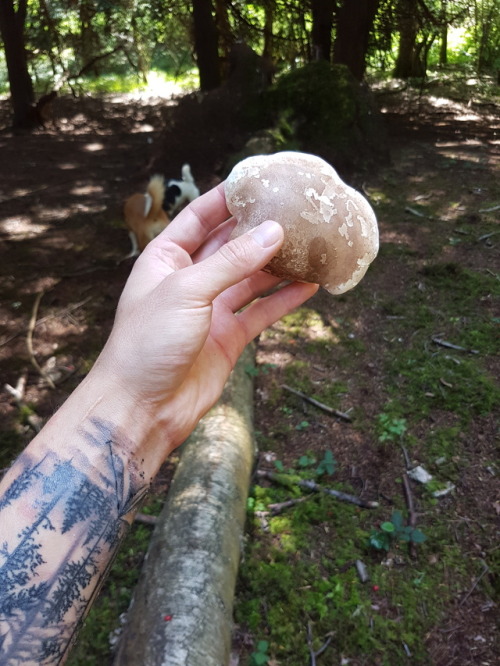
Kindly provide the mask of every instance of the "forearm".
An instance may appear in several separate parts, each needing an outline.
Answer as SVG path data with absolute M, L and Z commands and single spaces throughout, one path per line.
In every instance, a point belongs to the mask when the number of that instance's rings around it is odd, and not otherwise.
M 143 441 L 150 433 L 151 419 L 138 414 L 126 395 L 118 395 L 100 379 L 98 372 L 89 377 L 73 394 L 31 443 L 5 476 L 0 487 L 0 640 L 0 664 L 61 664 L 102 582 L 137 507 L 149 488 L 151 469 L 146 473 L 141 456 Z

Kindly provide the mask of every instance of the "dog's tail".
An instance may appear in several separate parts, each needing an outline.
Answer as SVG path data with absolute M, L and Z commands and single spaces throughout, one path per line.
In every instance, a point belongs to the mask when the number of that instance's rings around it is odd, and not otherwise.
M 185 182 L 194 184 L 195 182 L 193 177 L 191 171 L 190 165 L 187 163 L 182 166 L 181 174 L 182 172 L 182 180 Z
M 146 195 L 146 202 L 145 215 L 146 219 L 153 220 L 157 218 L 162 208 L 163 201 L 165 194 L 165 181 L 163 176 L 159 175 L 153 175 L 150 179 L 147 189 Z

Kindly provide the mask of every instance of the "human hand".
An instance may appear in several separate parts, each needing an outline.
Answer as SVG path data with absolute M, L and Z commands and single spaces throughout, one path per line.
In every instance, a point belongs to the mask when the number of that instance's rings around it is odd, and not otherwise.
M 263 298 L 257 298 L 279 284 L 280 280 L 261 270 L 278 250 L 283 242 L 283 230 L 277 223 L 267 222 L 251 232 L 227 242 L 236 221 L 229 219 L 222 184 L 193 202 L 176 217 L 160 236 L 150 243 L 136 262 L 120 300 L 112 333 L 97 364 L 140 405 L 146 417 L 161 424 L 162 432 L 170 450 L 181 444 L 202 416 L 218 399 L 229 375 L 244 347 L 260 332 L 312 296 L 317 291 L 318 285 L 292 283 Z

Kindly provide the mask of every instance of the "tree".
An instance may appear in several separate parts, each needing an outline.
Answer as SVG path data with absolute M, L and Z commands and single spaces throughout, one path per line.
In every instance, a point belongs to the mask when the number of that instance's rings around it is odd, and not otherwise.
M 218 33 L 216 24 L 213 13 L 213 6 L 211 0 L 192 0 L 194 44 L 200 80 L 200 90 L 207 91 L 219 86 L 221 81 L 219 56 L 218 51 Z
M 330 62 L 331 57 L 332 37 L 334 4 L 335 0 L 311 0 L 312 26 L 311 33 L 312 47 L 313 51 L 311 59 L 318 60 L 324 59 Z
M 4 46 L 13 111 L 13 126 L 17 128 L 32 128 L 35 123 L 35 117 L 33 113 L 34 93 L 32 81 L 28 69 L 24 30 L 26 17 L 27 0 L 18 0 L 16 9 L 14 0 L 0 0 L 0 31 Z
M 381 0 L 344 0 L 337 13 L 337 28 L 334 49 L 333 60 L 335 64 L 345 64 L 357 80 L 362 81 L 366 68 L 366 58 L 368 50 L 370 35 L 372 31 L 375 18 Z

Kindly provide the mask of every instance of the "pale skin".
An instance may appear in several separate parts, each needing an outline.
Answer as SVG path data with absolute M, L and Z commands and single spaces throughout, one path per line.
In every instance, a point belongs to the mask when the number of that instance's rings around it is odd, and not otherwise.
M 261 298 L 280 282 L 261 270 L 282 245 L 284 233 L 279 225 L 268 221 L 252 233 L 227 241 L 235 222 L 229 218 L 222 185 L 193 201 L 137 259 L 119 302 L 113 331 L 92 370 L 10 468 L 0 485 L 0 664 L 50 665 L 63 663 L 85 616 L 97 594 L 122 539 L 162 462 L 185 440 L 201 418 L 218 399 L 230 373 L 245 346 L 263 330 L 314 295 L 318 285 L 292 283 Z

